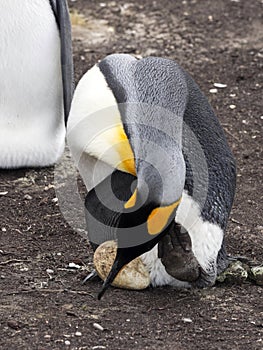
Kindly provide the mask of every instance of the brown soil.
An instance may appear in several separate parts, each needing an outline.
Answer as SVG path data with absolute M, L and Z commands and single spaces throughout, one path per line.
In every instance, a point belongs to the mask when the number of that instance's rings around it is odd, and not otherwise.
M 54 198 L 59 195 L 54 190 L 54 168 L 0 171 L 0 301 L 0 325 L 1 333 L 0 348 L 4 350 L 31 349 L 152 349 L 263 349 L 263 294 L 262 287 L 252 284 L 233 285 L 221 284 L 207 290 L 177 291 L 170 288 L 160 288 L 138 292 L 111 288 L 100 302 L 95 298 L 102 282 L 95 281 L 81 286 L 81 280 L 91 268 L 91 252 L 83 234 L 83 218 L 80 210 L 77 230 L 73 230 L 61 213 L 60 207 Z M 247 256 L 251 259 L 262 261 L 263 226 L 262 221 L 262 74 L 263 42 L 262 0 L 208 0 L 162 1 L 138 0 L 127 3 L 123 0 L 115 1 L 76 0 L 70 2 L 70 8 L 79 11 L 74 16 L 74 56 L 77 79 L 99 59 L 112 52 L 125 52 L 143 56 L 152 55 L 167 57 L 177 60 L 195 79 L 211 102 L 224 128 L 238 164 L 237 193 L 227 233 L 227 247 L 230 254 Z M 209 92 L 215 82 L 227 84 L 226 88 L 220 89 L 214 94 Z M 71 262 L 80 265 L 81 269 L 68 268 Z M 101 325 L 104 330 L 97 329 L 95 323 Z

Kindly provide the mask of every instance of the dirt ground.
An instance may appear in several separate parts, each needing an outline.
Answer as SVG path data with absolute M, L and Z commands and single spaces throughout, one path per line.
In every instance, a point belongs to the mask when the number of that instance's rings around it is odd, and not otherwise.
M 69 160 L 67 154 L 57 168 L 0 171 L 0 327 L 1 331 L 0 350 L 35 349 L 41 350 L 52 349 L 139 349 L 263 349 L 263 288 L 252 283 L 238 284 L 219 284 L 208 290 L 177 291 L 170 288 L 149 289 L 141 292 L 122 290 L 111 288 L 100 302 L 95 298 L 102 284 L 98 280 L 82 286 L 81 282 L 91 267 L 92 255 L 83 233 L 83 219 L 81 209 L 76 211 L 74 230 L 68 223 L 68 215 L 56 199 L 62 191 L 54 187 L 54 175 L 70 168 L 66 165 Z M 76 80 L 99 59 L 112 52 L 122 52 L 145 56 L 154 55 L 175 59 L 190 72 L 203 91 L 207 95 L 225 130 L 227 138 L 237 160 L 238 172 L 236 197 L 226 236 L 227 249 L 230 254 L 246 256 L 262 263 L 263 226 L 262 221 L 262 114 L 263 0 L 239 0 L 131 1 L 103 1 L 73 0 L 68 2 L 72 11 Z M 214 83 L 222 83 L 228 85 L 212 94 Z

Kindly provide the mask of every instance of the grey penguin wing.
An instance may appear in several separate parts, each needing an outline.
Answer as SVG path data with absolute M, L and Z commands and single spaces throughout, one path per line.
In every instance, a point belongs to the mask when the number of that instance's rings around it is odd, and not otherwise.
M 73 94 L 74 86 L 74 82 L 73 75 L 74 77 L 73 66 L 72 44 L 71 31 L 71 25 L 68 7 L 67 0 L 49 0 L 52 9 L 54 13 L 59 30 L 60 34 L 61 46 L 61 65 L 62 73 L 63 91 L 64 111 L 64 115 L 65 123 L 66 125 L 70 109 Z

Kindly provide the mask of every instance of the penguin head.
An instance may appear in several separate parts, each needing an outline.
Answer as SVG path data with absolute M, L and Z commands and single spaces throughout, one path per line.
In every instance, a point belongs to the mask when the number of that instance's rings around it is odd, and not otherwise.
M 129 199 L 125 201 L 122 211 L 115 222 L 115 234 L 118 246 L 115 260 L 99 294 L 97 299 L 100 299 L 123 267 L 135 258 L 152 249 L 168 231 L 174 220 L 178 206 L 180 203 L 184 185 L 185 177 L 185 169 L 183 159 L 179 156 L 180 162 L 177 162 L 177 171 L 172 178 L 168 176 L 163 179 L 155 167 L 147 161 L 142 161 L 136 162 L 137 166 L 137 175 L 136 184 Z M 173 181 L 167 183 L 169 179 Z

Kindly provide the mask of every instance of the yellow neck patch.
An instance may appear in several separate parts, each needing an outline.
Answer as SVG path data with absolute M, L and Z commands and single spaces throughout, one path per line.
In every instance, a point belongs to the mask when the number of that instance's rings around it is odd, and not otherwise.
M 179 200 L 171 205 L 154 209 L 149 216 L 147 220 L 147 224 L 148 232 L 151 235 L 155 235 L 159 233 L 164 229 L 167 224 L 170 217 L 173 212 L 177 207 L 181 201 L 181 199 L 179 199 Z
M 107 141 L 107 144 L 111 147 L 113 152 L 118 155 L 118 163 L 116 166 L 117 169 L 124 171 L 136 176 L 136 172 L 135 165 L 134 155 L 128 139 L 122 124 L 118 123 L 113 127 L 103 132 L 103 134 L 99 137 Z
M 177 208 L 181 201 L 181 197 L 178 201 L 168 206 L 163 207 L 159 207 L 153 210 L 149 216 L 148 215 L 147 224 L 148 233 L 151 235 L 155 235 L 159 233 L 164 229 L 167 224 L 170 217 L 174 210 Z M 134 192 L 128 201 L 124 204 L 125 209 L 129 209 L 135 206 L 137 198 L 137 190 L 136 188 Z
M 134 175 L 136 175 L 136 173 L 134 155 L 130 145 L 129 141 L 122 125 L 117 125 L 115 131 L 117 136 L 116 143 L 116 147 L 120 156 L 122 162 L 118 165 L 118 169 L 123 170 Z
M 135 206 L 137 197 L 137 190 L 136 188 L 133 194 L 130 198 L 125 204 L 125 206 L 124 204 L 125 209 L 129 209 Z

